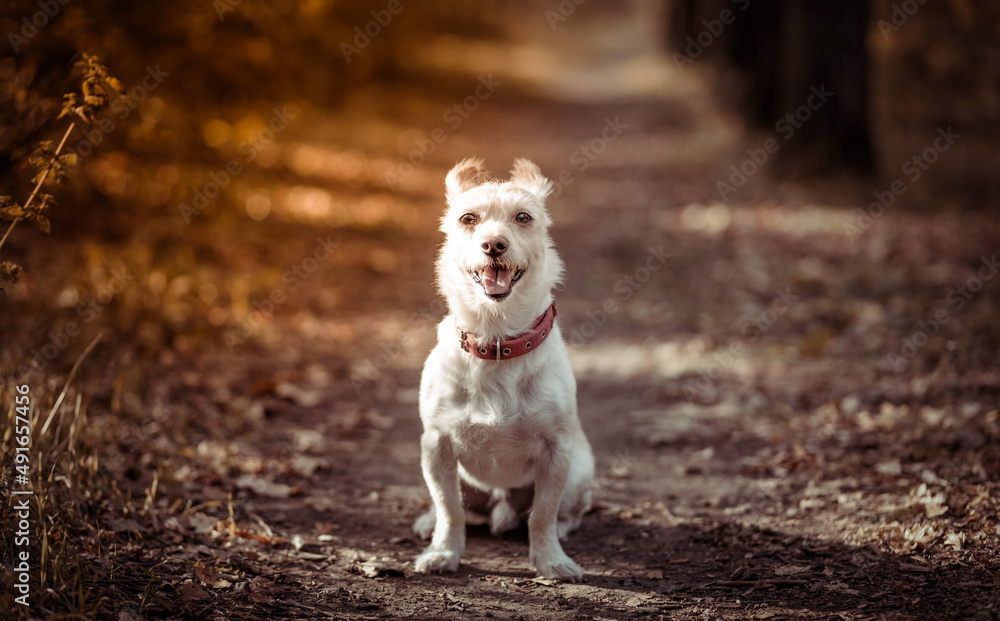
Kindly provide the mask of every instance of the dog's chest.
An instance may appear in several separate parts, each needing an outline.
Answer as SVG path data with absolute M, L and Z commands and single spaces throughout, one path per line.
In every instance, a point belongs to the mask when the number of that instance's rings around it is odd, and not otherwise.
M 494 421 L 478 423 L 470 420 L 454 429 L 452 433 L 452 441 L 455 445 L 456 455 L 466 472 L 485 485 L 505 488 L 526 485 L 532 480 L 535 463 L 545 444 L 541 431 L 533 420 L 518 419 L 514 421 Z
M 505 382 L 491 383 L 484 382 L 455 390 L 449 400 L 452 436 L 461 453 L 467 455 L 497 456 L 507 454 L 533 453 L 539 442 L 545 440 L 547 428 L 552 426 L 552 408 L 539 396 L 519 382 L 509 383 Z
M 523 450 L 528 446 L 541 440 L 541 435 L 535 425 L 528 421 L 520 419 L 513 421 L 496 420 L 485 418 L 474 419 L 470 418 L 464 424 L 457 427 L 453 433 L 453 437 L 464 451 L 480 451 L 485 453 L 500 452 L 507 450 L 519 451 Z

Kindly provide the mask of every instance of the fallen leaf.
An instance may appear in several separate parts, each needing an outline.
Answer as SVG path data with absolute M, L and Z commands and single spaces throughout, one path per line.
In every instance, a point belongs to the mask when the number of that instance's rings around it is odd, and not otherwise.
M 958 533 L 952 532 L 947 534 L 944 539 L 944 544 L 954 550 L 961 550 L 963 545 L 965 545 L 965 533 Z
M 304 499 L 304 504 L 311 509 L 319 513 L 326 513 L 338 508 L 340 504 L 337 500 L 328 496 L 310 496 Z
M 236 479 L 235 484 L 237 488 L 244 489 L 248 489 L 259 495 L 274 498 L 287 498 L 295 494 L 301 493 L 301 488 L 273 482 L 267 480 L 253 475 L 242 475 Z
M 368 562 L 360 563 L 356 562 L 351 565 L 351 571 L 368 578 L 375 578 L 379 576 L 380 570 L 378 566 L 373 561 L 366 561 Z
M 249 594 L 250 599 L 256 603 L 272 605 L 274 601 L 272 597 L 266 594 L 251 590 Z
M 203 513 L 199 512 L 192 515 L 189 519 L 189 524 L 196 532 L 203 533 L 208 533 L 212 531 L 217 521 L 217 520 Z
M 846 594 L 854 595 L 858 595 L 859 591 L 850 588 L 846 583 L 840 582 L 825 583 L 822 587 L 828 590 Z
M 310 477 L 318 470 L 328 468 L 330 464 L 327 459 L 305 455 L 296 455 L 291 462 L 291 470 L 303 477 Z
M 289 399 L 301 407 L 310 408 L 316 407 L 323 400 L 323 393 L 318 390 L 307 390 L 289 383 L 282 383 L 276 385 L 273 392 L 280 397 Z
M 271 590 L 272 584 L 264 578 L 257 576 L 247 586 L 247 590 L 250 598 L 253 602 L 270 605 L 274 603 L 273 598 L 267 593 Z
M 215 583 L 218 578 L 218 568 L 205 566 L 201 561 L 196 561 L 194 566 L 195 574 L 201 581 L 211 586 L 211 585 Z
M 902 474 L 902 468 L 900 462 L 897 460 L 891 460 L 877 464 L 874 469 L 879 474 L 895 476 Z
M 528 580 L 528 581 L 533 583 L 538 584 L 545 586 L 555 586 L 559 584 L 558 580 L 542 578 L 543 577 L 535 577 Z
M 799 508 L 804 510 L 821 508 L 825 506 L 825 500 L 821 498 L 804 498 L 799 501 Z
M 825 324 L 806 335 L 799 344 L 799 352 L 802 357 L 815 357 L 821 354 L 827 346 L 836 335 L 836 333 L 833 328 Z
M 315 525 L 315 529 L 319 535 L 330 535 L 333 531 L 341 529 L 339 524 L 338 524 L 317 522 Z
M 239 527 L 230 519 L 217 521 L 213 529 L 218 536 L 225 535 L 234 538 L 241 538 L 259 542 L 261 543 L 278 544 L 283 542 L 283 538 L 257 534 Z
M 183 584 L 179 587 L 178 592 L 181 601 L 186 603 L 196 601 L 201 601 L 210 597 L 210 594 L 198 584 L 192 582 Z
M 649 579 L 662 580 L 664 576 L 662 569 L 655 569 L 647 572 L 646 577 Z
M 810 571 L 810 567 L 806 566 L 798 566 L 789 564 L 775 569 L 774 574 L 778 576 L 789 576 L 796 575 Z

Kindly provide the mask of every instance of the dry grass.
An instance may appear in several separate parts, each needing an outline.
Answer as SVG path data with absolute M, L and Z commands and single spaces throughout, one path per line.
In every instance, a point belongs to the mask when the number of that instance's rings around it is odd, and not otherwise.
M 30 527 L 30 607 L 15 603 L 14 574 L 4 572 L 4 586 L 0 591 L 0 608 L 12 611 L 16 618 L 28 618 L 32 615 L 66 614 L 89 617 L 101 603 L 92 596 L 93 569 L 81 555 L 78 536 L 86 524 L 91 523 L 98 498 L 114 496 L 114 487 L 107 486 L 108 478 L 103 478 L 106 489 L 101 489 L 100 459 L 96 448 L 100 443 L 87 425 L 87 407 L 81 394 L 75 387 L 61 392 L 38 384 L 25 377 L 4 375 L 11 379 L 4 388 L 1 397 L 5 430 L 0 446 L 3 455 L 13 455 L 15 448 L 16 386 L 31 386 L 31 465 L 29 487 L 15 486 L 13 460 L 5 461 L 0 519 L 9 524 L 16 523 L 12 490 L 32 488 Z M 15 529 L 3 529 L 0 562 L 11 567 L 18 564 L 17 554 L 26 549 L 15 545 Z M 53 408 L 62 393 L 72 400 L 65 407 Z M 46 434 L 41 431 L 50 413 L 55 414 Z

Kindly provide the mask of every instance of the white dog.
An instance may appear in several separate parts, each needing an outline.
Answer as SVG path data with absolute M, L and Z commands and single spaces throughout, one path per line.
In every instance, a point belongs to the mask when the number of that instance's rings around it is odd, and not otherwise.
M 488 181 L 481 160 L 468 158 L 454 167 L 446 177 L 448 208 L 440 225 L 447 238 L 437 261 L 438 284 L 451 312 L 438 326 L 438 342 L 424 365 L 420 389 L 422 470 L 434 505 L 413 524 L 416 533 L 433 541 L 415 560 L 416 572 L 456 571 L 465 546 L 466 510 L 487 517 L 494 535 L 515 528 L 528 512 L 530 560 L 542 577 L 575 581 L 583 578 L 582 568 L 564 553 L 559 541 L 577 527 L 590 505 L 594 463 L 591 449 L 578 420 L 575 381 L 555 316 L 552 291 L 565 271 L 546 229 L 551 223 L 544 204 L 553 187 L 533 162 L 516 159 L 510 181 Z

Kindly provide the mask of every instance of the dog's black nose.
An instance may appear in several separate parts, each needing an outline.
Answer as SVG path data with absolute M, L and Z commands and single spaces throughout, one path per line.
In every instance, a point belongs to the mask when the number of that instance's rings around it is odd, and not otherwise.
M 483 252 L 489 256 L 495 258 L 500 256 L 505 252 L 509 245 L 509 243 L 504 237 L 494 237 L 486 240 L 481 245 Z

